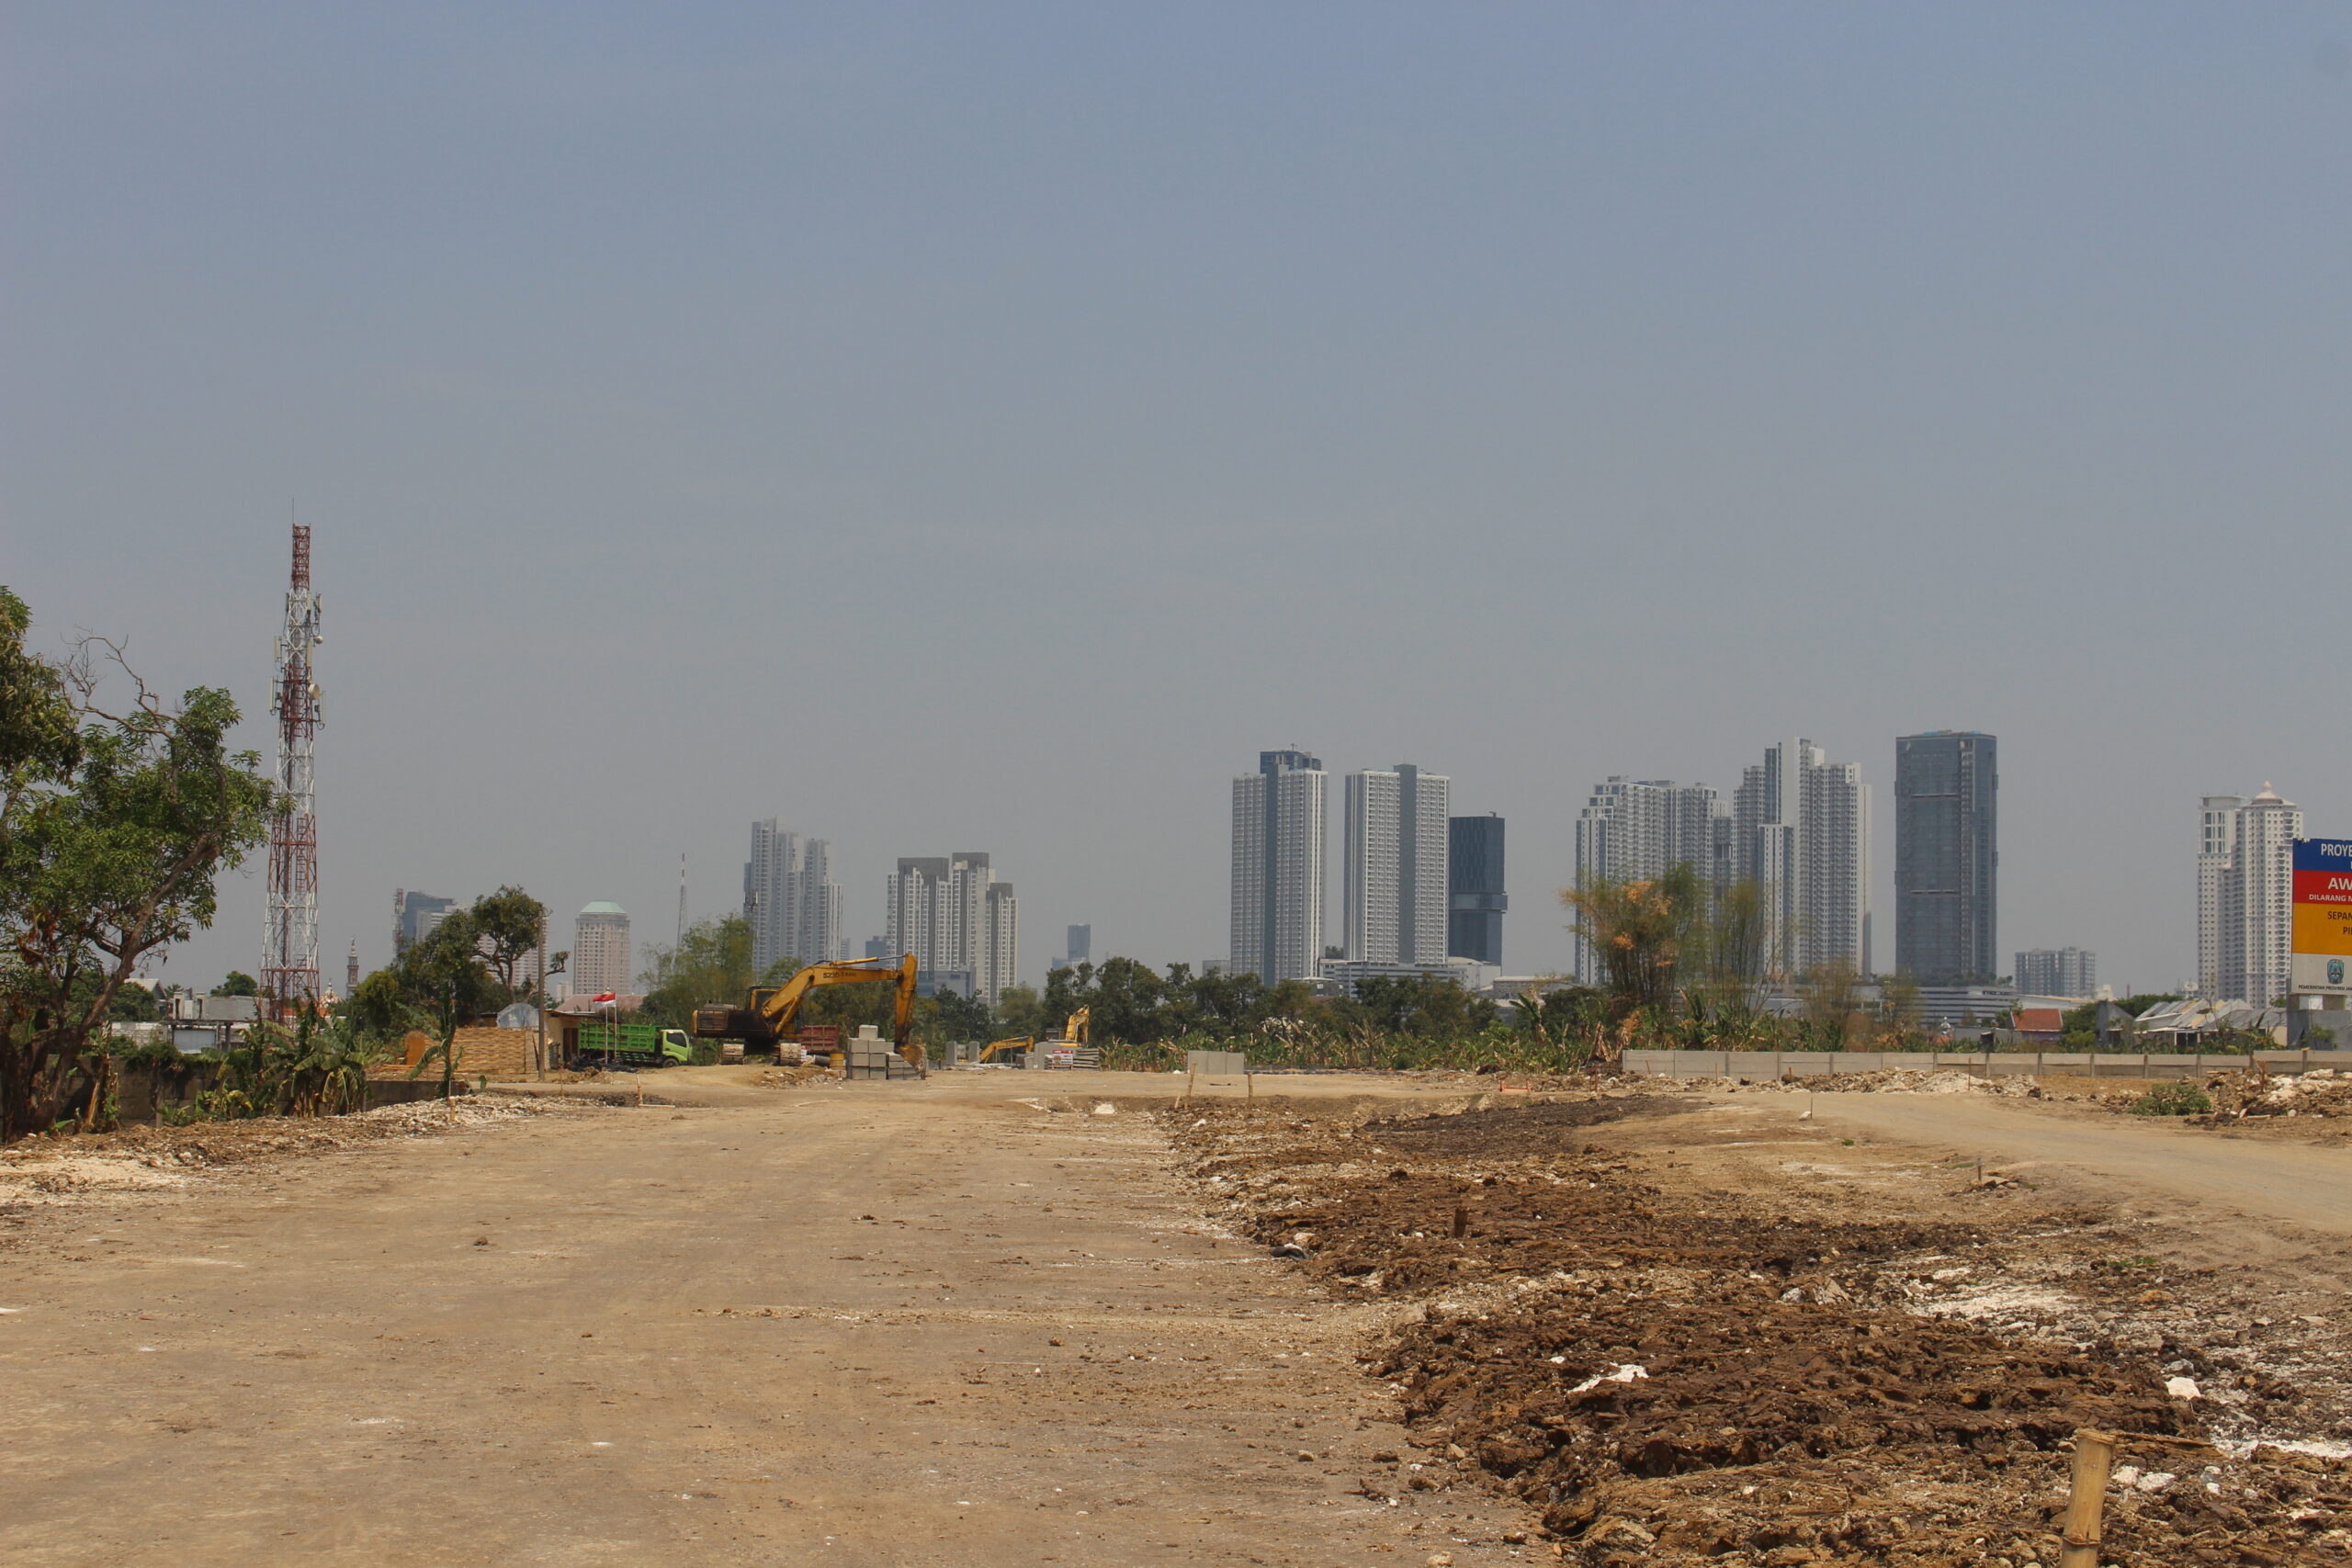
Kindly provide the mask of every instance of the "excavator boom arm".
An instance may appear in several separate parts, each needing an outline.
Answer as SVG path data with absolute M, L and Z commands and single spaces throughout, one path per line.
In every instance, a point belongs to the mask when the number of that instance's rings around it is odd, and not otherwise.
M 761 1000 L 758 1010 L 775 1036 L 782 1037 L 792 1033 L 798 1011 L 809 992 L 820 987 L 860 983 L 895 983 L 897 988 L 894 1013 L 894 1043 L 903 1048 L 910 1037 L 916 990 L 917 961 L 910 953 L 895 965 L 885 966 L 878 958 L 813 964 L 794 974 L 786 983 Z

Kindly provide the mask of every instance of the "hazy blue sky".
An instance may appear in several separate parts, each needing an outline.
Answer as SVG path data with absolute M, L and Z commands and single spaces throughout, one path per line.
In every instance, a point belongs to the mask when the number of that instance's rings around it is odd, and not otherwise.
M 327 623 L 319 768 L 324 953 L 383 962 L 395 886 L 465 896 L 515 880 L 569 912 L 608 897 L 667 941 L 683 849 L 697 915 L 732 906 L 753 817 L 831 838 L 855 936 L 876 930 L 892 856 L 986 848 L 1020 893 L 1030 972 L 1091 919 L 1098 950 L 1193 961 L 1226 946 L 1228 781 L 1267 746 L 1309 747 L 1337 771 L 1408 760 L 1453 775 L 1456 808 L 1511 818 L 1510 969 L 1560 966 L 1576 811 L 1605 773 L 1732 784 L 1773 738 L 1802 732 L 1860 764 L 1877 796 L 1880 955 L 1892 960 L 1893 738 L 1915 728 L 1987 728 L 2002 742 L 2003 944 L 2094 946 L 2109 979 L 2154 986 L 2190 970 L 2196 796 L 2276 783 L 2324 833 L 2352 831 L 2333 601 L 2352 484 L 2352 14 L 2336 6 L 6 6 L 0 29 L 0 576 L 31 601 L 45 647 L 82 626 L 124 634 L 152 681 L 228 684 L 263 721 L 291 501 L 312 527 Z M 230 890 L 221 924 L 165 972 L 198 983 L 258 962 L 259 874 Z

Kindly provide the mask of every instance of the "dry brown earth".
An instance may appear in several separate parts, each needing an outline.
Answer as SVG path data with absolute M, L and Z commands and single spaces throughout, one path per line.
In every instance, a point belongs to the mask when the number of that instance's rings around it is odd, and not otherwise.
M 357 1142 L 343 1123 L 195 1130 L 16 1150 L 0 1168 L 0 1561 L 48 1564 L 190 1562 L 1476 1563 L 1714 1553 L 1719 1562 L 1925 1560 L 1945 1517 L 2007 1507 L 1967 1561 L 2018 1563 L 2069 1414 L 2224 1436 L 2348 1438 L 2341 1235 L 2197 1196 L 2203 1148 L 2218 1184 L 2235 1145 L 2159 1130 L 2174 1184 L 2143 1195 L 2087 1164 L 2049 1158 L 1980 1188 L 1970 1145 L 1801 1115 L 1804 1097 L 1666 1095 L 1590 1110 L 1453 1081 L 1260 1079 L 1255 1109 L 1229 1084 L 1172 1118 L 1166 1077 L 966 1073 L 917 1084 L 760 1084 L 756 1068 L 655 1077 L 663 1106 L 611 1105 L 610 1084 L 572 1085 L 539 1112 L 401 1108 Z M 2341 1562 L 2340 1474 L 2274 1460 L 2259 1497 L 2224 1477 L 2247 1562 Z M 1592 1446 L 1518 1455 L 1529 1397 L 1648 1356 L 1652 1376 L 1576 1397 L 1671 1473 L 1641 1477 Z M 1696 1366 L 1770 1343 L 1770 1366 L 1690 1383 L 1699 1398 L 1661 1404 L 1669 1357 Z M 2105 1112 L 1962 1100 L 2027 1143 Z M 1954 1467 L 1858 1471 L 1855 1460 L 1907 1444 L 1951 1450 Z M 1232 1156 L 1292 1186 L 1204 1185 Z M 1308 1215 L 1322 1229 L 1302 1260 L 1266 1255 Z M 2119 1506 L 2128 1530 L 2175 1506 L 2136 1491 Z M 1578 1522 L 1575 1499 L 1619 1484 L 1636 1491 Z M 2185 1408 L 2161 1386 L 2177 1363 L 2205 1392 Z M 1849 1095 L 1838 1111 L 1927 1103 L 1903 1095 Z M 1330 1174 L 1377 1196 L 1335 1205 Z M 1826 1427 L 1829 1453 L 1790 1455 Z

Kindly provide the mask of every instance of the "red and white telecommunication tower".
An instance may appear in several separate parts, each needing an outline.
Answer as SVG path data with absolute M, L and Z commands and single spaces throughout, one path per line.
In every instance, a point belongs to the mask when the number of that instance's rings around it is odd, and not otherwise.
M 270 835 L 266 922 L 260 988 L 280 1018 L 315 1003 L 320 994 L 317 906 L 316 827 L 313 807 L 313 746 L 320 717 L 320 692 L 313 674 L 313 650 L 319 640 L 320 600 L 311 588 L 309 527 L 292 526 L 292 566 L 284 627 L 276 646 L 277 682 L 270 705 L 277 724 L 277 782 L 278 795 Z

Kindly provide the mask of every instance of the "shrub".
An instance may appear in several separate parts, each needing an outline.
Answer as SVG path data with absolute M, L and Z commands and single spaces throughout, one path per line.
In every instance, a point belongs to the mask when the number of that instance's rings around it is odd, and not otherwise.
M 2146 1116 L 2182 1116 L 2212 1111 L 2212 1102 L 2204 1091 L 2194 1084 L 2184 1082 L 2170 1082 L 2158 1085 L 2132 1102 L 2126 1109 L 2132 1114 Z

